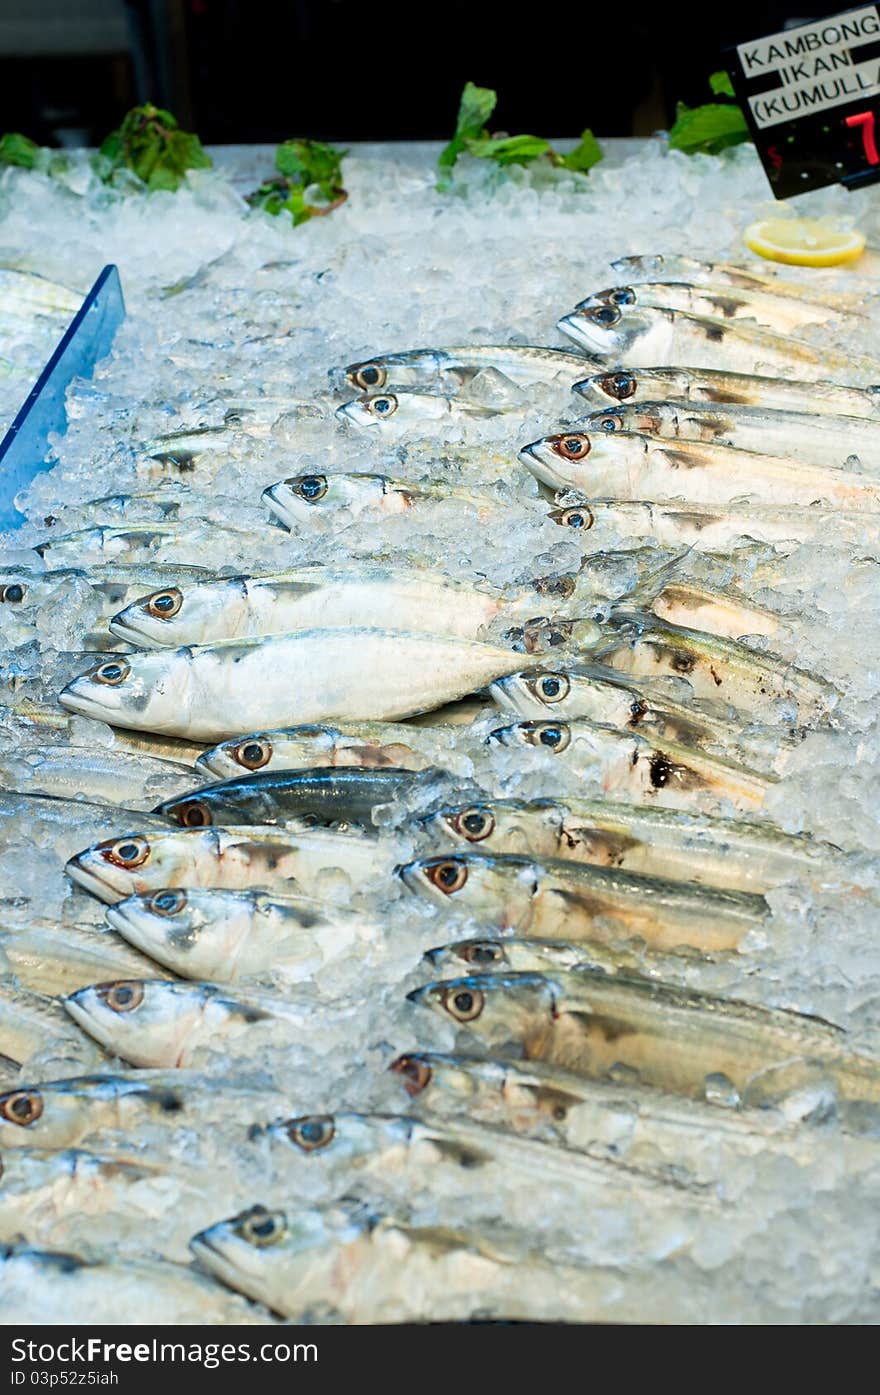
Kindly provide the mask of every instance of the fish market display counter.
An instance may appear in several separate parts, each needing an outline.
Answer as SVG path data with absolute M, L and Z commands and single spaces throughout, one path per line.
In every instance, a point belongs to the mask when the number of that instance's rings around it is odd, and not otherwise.
M 346 202 L 301 224 L 250 209 L 243 197 L 269 172 L 270 151 L 231 149 L 173 193 L 109 193 L 84 164 L 64 182 L 16 168 L 0 176 L 0 239 L 8 284 L 0 402 L 7 424 L 102 266 L 118 267 L 127 311 L 105 356 L 77 362 L 61 417 L 48 422 L 14 488 L 21 523 L 0 537 L 0 897 L 0 1303 L 7 1321 L 374 1322 L 479 1318 L 639 1322 L 876 1321 L 880 1086 L 876 675 L 880 670 L 880 440 L 877 253 L 835 270 L 782 267 L 747 254 L 741 231 L 766 205 L 766 183 L 751 148 L 689 159 L 655 142 L 618 142 L 588 175 L 461 163 L 448 190 L 436 190 L 436 147 L 354 147 L 344 162 Z M 805 199 L 818 216 L 853 210 L 842 190 Z M 862 230 L 872 233 L 877 195 L 858 194 Z

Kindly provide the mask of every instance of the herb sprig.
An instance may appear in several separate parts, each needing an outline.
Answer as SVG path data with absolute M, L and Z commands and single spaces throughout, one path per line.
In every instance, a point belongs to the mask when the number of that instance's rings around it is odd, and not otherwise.
M 295 226 L 318 216 L 325 216 L 343 203 L 349 195 L 342 185 L 341 164 L 348 152 L 320 142 L 304 139 L 291 139 L 280 144 L 276 153 L 275 164 L 278 174 L 264 181 L 248 198 L 249 204 L 276 216 L 286 211 L 290 214 Z M 315 202 L 316 194 L 321 201 Z
M 461 154 L 468 154 L 476 158 L 492 160 L 501 167 L 517 164 L 527 166 L 540 159 L 546 159 L 554 166 L 585 173 L 603 157 L 595 137 L 589 129 L 584 130 L 577 146 L 567 156 L 555 151 L 546 139 L 530 135 L 494 135 L 485 127 L 497 105 L 497 92 L 467 82 L 462 93 L 454 135 L 441 153 L 438 162 L 439 174 L 436 188 L 442 192 L 450 187 L 454 168 Z
M 669 133 L 669 147 L 690 154 L 700 153 L 717 154 L 727 148 L 750 140 L 751 136 L 741 108 L 732 100 L 727 102 L 709 103 L 692 109 L 681 102 L 677 103 L 676 119 Z M 709 84 L 714 95 L 734 98 L 735 94 L 729 75 L 725 70 L 710 75 Z
M 184 181 L 189 170 L 211 167 L 212 163 L 196 134 L 181 130 L 175 117 L 168 111 L 146 104 L 127 113 L 120 126 L 107 137 L 100 146 L 95 164 L 96 172 L 105 183 L 114 183 L 121 171 L 130 171 L 149 190 L 177 190 Z

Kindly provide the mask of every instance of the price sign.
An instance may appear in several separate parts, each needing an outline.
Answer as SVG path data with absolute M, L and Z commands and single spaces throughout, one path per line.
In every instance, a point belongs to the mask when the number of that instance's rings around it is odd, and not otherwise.
M 775 196 L 782 199 L 837 182 L 853 189 L 880 180 L 880 17 L 876 3 L 737 45 L 728 51 L 728 65 L 733 84 Z

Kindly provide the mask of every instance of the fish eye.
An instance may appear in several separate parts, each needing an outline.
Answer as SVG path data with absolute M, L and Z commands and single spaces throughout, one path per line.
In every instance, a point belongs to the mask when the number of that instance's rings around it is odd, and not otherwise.
M 465 885 L 468 875 L 468 871 L 465 864 L 452 860 L 439 862 L 428 868 L 427 875 L 432 884 L 447 895 L 455 893 Z
M 588 436 L 578 433 L 567 434 L 550 438 L 550 443 L 554 452 L 568 460 L 581 460 L 588 455 L 591 447 Z
M 404 1055 L 399 1057 L 391 1064 L 390 1069 L 404 1076 L 404 1088 L 409 1096 L 413 1097 L 425 1089 L 432 1079 L 433 1073 L 430 1067 L 426 1063 L 411 1056 Z
M 615 372 L 601 377 L 598 381 L 599 387 L 610 396 L 620 401 L 624 401 L 635 394 L 637 386 L 637 380 L 632 374 L 624 372 Z
M 280 1212 L 270 1212 L 261 1207 L 256 1207 L 242 1218 L 236 1228 L 241 1237 L 257 1248 L 267 1247 L 281 1240 L 287 1231 L 286 1217 Z
M 566 725 L 554 723 L 533 723 L 526 728 L 527 740 L 534 745 L 539 745 L 558 753 L 566 749 L 570 741 L 570 731 Z
M 116 1013 L 125 1013 L 133 1010 L 140 1006 L 144 997 L 144 989 L 142 984 L 136 981 L 123 981 L 116 983 L 96 986 L 97 997 Z
M 25 1128 L 38 1120 L 43 1112 L 43 1102 L 41 1094 L 35 1090 L 16 1090 L 0 1096 L 0 1115 L 9 1122 Z
M 383 387 L 387 379 L 387 375 L 385 369 L 375 364 L 365 364 L 355 371 L 353 377 L 356 385 L 365 390 Z
M 615 413 L 611 412 L 604 415 L 592 424 L 607 433 L 612 433 L 624 430 L 624 423 L 622 418 Z
M 306 1152 L 316 1151 L 329 1145 L 335 1135 L 335 1127 L 333 1119 L 329 1116 L 313 1115 L 289 1120 L 286 1129 L 290 1141 Z
M 24 599 L 26 592 L 24 585 L 20 583 L 10 583 L 0 588 L 0 602 L 15 604 L 21 603 Z
M 182 826 L 188 828 L 198 828 L 210 826 L 212 822 L 212 816 L 210 808 L 203 801 L 195 800 L 189 800 L 178 806 L 172 813 L 172 817 Z
M 167 590 L 155 593 L 148 598 L 144 604 L 144 608 L 148 614 L 155 618 L 162 619 L 170 619 L 180 611 L 183 601 L 182 593 L 176 588 L 170 588 Z
M 298 495 L 308 503 L 319 501 L 326 493 L 328 486 L 327 478 L 323 475 L 311 474 L 290 478 L 284 482 Z
M 122 683 L 130 673 L 130 667 L 123 659 L 119 659 L 103 663 L 95 668 L 88 676 L 97 682 L 110 686 L 116 686 Z
M 603 327 L 612 327 L 620 323 L 621 317 L 620 310 L 611 305 L 603 305 L 593 308 L 590 312 L 590 318 Z
M 470 842 L 479 842 L 490 836 L 495 827 L 495 820 L 493 814 L 487 809 L 475 806 L 459 812 L 450 819 L 451 824 L 454 829 Z
M 566 675 L 554 673 L 543 675 L 536 679 L 529 682 L 528 686 L 537 698 L 546 703 L 555 703 L 563 700 L 570 692 L 570 681 Z
M 453 988 L 444 990 L 442 1001 L 445 1009 L 458 1022 L 469 1022 L 477 1019 L 482 1012 L 485 1004 L 485 995 L 478 989 Z
M 157 914 L 165 916 L 172 916 L 182 911 L 187 906 L 187 897 L 185 891 L 173 889 L 164 889 L 152 895 L 147 902 L 148 909 Z
M 252 740 L 241 743 L 233 749 L 232 755 L 235 761 L 249 770 L 257 770 L 266 765 L 272 757 L 272 746 L 267 740 Z
M 103 854 L 108 860 L 126 868 L 133 868 L 139 866 L 147 860 L 150 850 L 148 841 L 141 837 L 121 839 L 104 850 Z
M 594 516 L 590 509 L 583 505 L 561 510 L 553 510 L 549 515 L 558 525 L 590 530 L 595 521 Z
M 633 305 L 637 299 L 634 290 L 629 287 L 620 287 L 612 290 L 608 298 L 611 303 L 617 306 L 626 306 Z
M 375 415 L 382 417 L 387 417 L 393 415 L 398 408 L 399 404 L 397 397 L 391 394 L 379 396 L 368 399 L 367 404 L 369 410 Z
M 489 941 L 476 941 L 470 943 L 463 948 L 461 956 L 466 962 L 479 965 L 495 964 L 503 961 L 504 957 L 503 947 L 497 942 Z

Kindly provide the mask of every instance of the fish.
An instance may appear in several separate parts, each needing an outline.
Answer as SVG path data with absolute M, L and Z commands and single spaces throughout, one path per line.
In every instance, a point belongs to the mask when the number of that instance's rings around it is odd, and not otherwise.
M 712 505 L 692 502 L 663 504 L 648 500 L 625 500 L 566 496 L 565 502 L 546 515 L 557 525 L 573 528 L 586 534 L 591 530 L 594 544 L 610 536 L 618 546 L 621 539 L 651 539 L 661 546 L 674 548 L 686 546 L 700 552 L 728 551 L 751 541 L 782 546 L 818 540 L 826 544 L 874 549 L 880 546 L 880 527 L 872 523 L 870 515 L 842 512 L 814 506 L 772 508 L 746 503 Z
M 764 452 L 813 465 L 844 469 L 854 456 L 871 463 L 880 459 L 880 422 L 860 417 L 847 417 L 746 406 L 704 406 L 674 402 L 628 402 L 593 413 L 581 423 L 588 434 L 598 431 L 649 434 L 663 438 L 716 444 L 756 453 Z
M 129 979 L 90 985 L 64 997 L 63 1006 L 79 1027 L 109 1053 L 138 1068 L 178 1068 L 203 1063 L 209 1054 L 246 1054 L 261 1044 L 279 1045 L 309 1033 L 307 1016 L 286 999 L 249 992 L 246 998 L 234 995 L 224 986 L 193 980 Z
M 291 1099 L 240 1073 L 234 1082 L 223 1075 L 208 1077 L 187 1071 L 168 1072 L 113 1073 L 109 1071 L 76 1077 L 26 1082 L 0 1094 L 0 1155 L 16 1149 L 63 1149 L 98 1140 L 101 1147 L 130 1144 L 131 1139 L 154 1137 L 162 1140 L 179 1131 L 187 1141 L 188 1151 L 198 1130 L 213 1130 L 219 1119 L 228 1127 L 230 1121 L 241 1119 L 241 1138 L 246 1138 L 253 1112 L 290 1111 Z
M 522 716 L 563 720 L 588 719 L 596 723 L 647 733 L 654 739 L 668 738 L 679 745 L 736 747 L 742 735 L 741 730 L 723 717 L 700 709 L 682 699 L 677 699 L 646 683 L 623 681 L 615 669 L 599 665 L 567 664 L 557 669 L 531 669 L 505 678 L 491 685 L 492 696 L 503 710 Z M 166 812 L 161 805 L 156 812 Z
M 623 973 L 626 977 L 639 976 L 662 977 L 670 972 L 670 956 L 631 951 L 618 947 L 613 948 L 593 942 L 587 944 L 561 940 L 506 937 L 500 938 L 475 938 L 460 940 L 427 950 L 423 956 L 433 977 L 442 976 L 456 977 L 494 971 L 552 973 L 583 968 L 611 974 Z
M 570 722 L 525 720 L 492 730 L 488 739 L 506 746 L 521 746 L 555 757 L 564 756 L 566 765 L 599 781 L 604 795 L 610 798 L 628 798 L 665 808 L 718 813 L 720 805 L 730 804 L 739 811 L 761 809 L 778 779 L 690 747 L 679 746 L 666 740 L 655 743 L 636 733 L 623 731 L 582 720 Z
M 276 977 L 292 982 L 313 978 L 327 963 L 351 955 L 362 955 L 368 947 L 381 943 L 381 930 L 376 920 L 308 898 L 276 895 L 257 890 L 237 891 L 219 888 L 167 888 L 148 894 L 133 894 L 107 907 L 106 918 L 116 932 L 157 964 L 186 979 L 235 983 L 241 980 Z
M 762 893 L 789 883 L 845 875 L 846 855 L 839 847 L 802 835 L 786 834 L 769 821 L 711 818 L 705 815 L 612 801 L 550 798 L 533 800 L 493 799 L 442 808 L 419 820 L 421 831 L 440 852 L 452 843 L 497 854 L 512 853 L 567 859 L 651 875 L 694 882 L 721 889 Z
M 779 718 L 779 705 L 783 705 L 783 719 L 791 721 L 793 715 L 800 726 L 818 725 L 832 714 L 839 697 L 832 684 L 814 674 L 798 668 L 770 652 L 759 653 L 735 641 L 663 622 L 655 617 L 619 609 L 610 619 L 608 644 L 597 649 L 596 659 L 620 672 L 646 677 L 685 677 L 697 699 L 718 699 L 765 720 Z
M 576 311 L 602 305 L 626 307 L 654 307 L 683 311 L 691 315 L 704 316 L 761 327 L 785 335 L 795 333 L 804 326 L 822 324 L 843 329 L 861 318 L 854 308 L 846 312 L 842 309 L 778 293 L 774 289 L 716 284 L 671 279 L 660 281 L 647 281 L 612 287 L 592 294 L 576 306 Z
M 244 828 L 185 828 L 165 826 L 162 831 L 138 832 L 118 836 L 93 844 L 69 859 L 64 870 L 74 882 L 108 904 L 134 894 L 144 894 L 175 887 L 244 890 L 256 888 L 310 893 L 332 882 L 330 871 L 344 871 L 350 885 L 364 884 L 375 876 L 382 857 L 382 844 L 355 831 L 314 829 L 293 833 L 270 827 L 248 826 Z
M 8 789 L 20 792 L 69 799 L 81 796 L 87 800 L 126 805 L 128 809 L 148 808 L 159 798 L 170 796 L 192 782 L 194 773 L 191 765 L 151 756 L 131 753 L 111 748 L 58 743 L 0 752 L 0 778 Z
M 538 480 L 553 489 L 575 489 L 600 498 L 705 505 L 725 505 L 747 498 L 768 507 L 820 506 L 852 512 L 880 512 L 880 477 L 844 468 L 808 464 L 781 456 L 764 455 L 725 445 L 660 437 L 625 431 L 573 430 L 530 443 L 519 451 L 519 459 Z
M 660 277 L 702 284 L 709 283 L 765 292 L 807 302 L 815 306 L 847 310 L 861 308 L 863 304 L 859 297 L 817 284 L 815 275 L 809 283 L 790 280 L 769 264 L 760 272 L 754 267 L 722 262 L 712 262 L 678 254 L 664 254 L 626 256 L 611 262 L 613 269 L 623 276 L 638 281 Z
M 265 1324 L 271 1320 L 268 1315 L 188 1266 L 163 1260 L 122 1257 L 85 1259 L 63 1251 L 34 1249 L 26 1245 L 0 1246 L 0 1304 L 6 1321 L 19 1327 L 39 1323 L 92 1326 L 106 1324 Z
M 471 509 L 481 519 L 501 518 L 506 512 L 505 502 L 491 491 L 450 486 L 444 482 L 405 483 L 380 474 L 358 473 L 339 473 L 328 475 L 313 473 L 283 479 L 265 489 L 261 497 L 267 507 L 289 530 L 305 523 L 309 528 L 341 525 L 367 511 L 375 511 L 385 516 L 406 514 L 423 506 L 446 505 Z
M 318 767 L 302 771 L 264 770 L 185 792 L 161 803 L 153 812 L 187 828 L 238 825 L 353 826 L 368 830 L 375 828 L 374 810 L 414 799 L 422 791 L 427 798 L 442 772 L 430 769 L 418 773 L 393 767 L 375 768 Z
M 204 522 L 197 518 L 178 522 L 127 523 L 121 526 L 99 526 L 77 530 L 66 535 L 50 536 L 32 549 L 53 569 L 69 567 L 83 568 L 92 563 L 121 562 L 128 565 L 154 560 L 165 563 L 179 560 L 185 563 L 200 548 L 204 549 L 206 538 Z M 248 531 L 214 523 L 211 527 L 210 541 L 219 547 L 224 543 L 229 550 L 247 544 L 252 536 Z
M 595 1081 L 539 1061 L 519 1061 L 420 1051 L 403 1054 L 390 1064 L 414 1108 L 433 1119 L 465 1114 L 476 1121 L 638 1167 L 657 1169 L 686 1181 L 692 1188 L 717 1187 L 722 1196 L 730 1179 L 747 1159 L 768 1154 L 806 1168 L 815 1163 L 820 1142 L 814 1129 L 805 1129 L 780 1110 L 720 1108 L 714 1104 L 662 1093 L 626 1080 L 616 1085 L 612 1080 Z M 837 1130 L 826 1145 L 839 1158 L 845 1152 L 851 1175 L 862 1171 L 866 1162 L 864 1142 Z M 708 1136 L 713 1140 L 711 1148 L 703 1146 Z
M 695 365 L 678 367 L 645 365 L 637 368 L 627 365 L 594 374 L 575 383 L 572 390 L 584 397 L 597 409 L 618 404 L 664 401 L 748 406 L 770 410 L 781 410 L 818 416 L 839 415 L 871 420 L 880 417 L 880 385 L 865 388 L 825 381 L 817 382 L 736 372 Z
M 440 634 L 476 639 L 504 607 L 504 596 L 487 586 L 478 588 L 442 575 L 363 564 L 345 567 L 309 567 L 264 577 L 228 577 L 169 587 L 140 598 L 110 619 L 110 630 L 116 636 L 138 646 L 177 646 L 285 633 L 300 629 L 370 626 Z
M 747 936 L 766 925 L 769 906 L 760 894 L 728 891 L 563 859 L 458 850 L 420 858 L 403 865 L 398 871 L 407 888 L 445 910 L 453 908 L 491 926 L 527 937 L 601 941 L 639 937 L 653 950 L 673 950 L 685 945 L 707 954 L 735 950 Z
M 26 1234 L 29 1242 L 50 1240 L 53 1233 L 62 1230 L 71 1216 L 87 1216 L 90 1224 L 107 1213 L 131 1213 L 133 1194 L 139 1183 L 147 1182 L 161 1175 L 159 1167 L 113 1154 L 103 1154 L 80 1149 L 44 1150 L 35 1149 L 8 1151 L 3 1158 L 2 1186 L 0 1190 L 0 1244 L 13 1242 Z
M 645 980 L 628 979 L 583 971 L 572 974 L 490 974 L 430 983 L 408 994 L 408 999 L 466 1026 L 491 1048 L 513 1044 L 526 1059 L 542 1060 L 600 1080 L 625 1070 L 643 1084 L 698 1100 L 708 1098 L 723 1085 L 732 1099 L 763 1104 L 815 1080 L 830 1081 L 843 1098 L 870 1103 L 880 1101 L 880 1062 L 848 1052 L 844 1031 L 820 1019 L 780 1009 L 771 1009 Z
M 420 392 L 411 389 L 398 389 L 394 392 L 367 394 L 341 405 L 336 412 L 337 417 L 358 427 L 383 426 L 400 430 L 419 429 L 438 424 L 466 424 L 470 421 L 485 421 L 501 415 L 503 408 L 493 408 L 458 395 L 444 396 L 436 393 Z
M 70 926 L 40 925 L 31 922 L 24 926 L 0 929 L 0 957 L 20 988 L 32 993 L 54 997 L 109 977 L 162 976 L 160 969 L 145 956 L 135 952 L 113 935 L 94 930 Z
M 511 651 L 476 641 L 382 629 L 353 628 L 345 630 L 316 629 L 249 640 L 231 640 L 214 644 L 114 657 L 68 683 L 58 698 L 63 708 L 119 726 L 214 742 L 259 726 L 280 727 L 290 721 L 321 722 L 328 719 L 393 720 L 440 707 L 522 667 L 520 657 Z
M 880 364 L 871 359 L 843 354 L 823 345 L 816 345 L 715 316 L 693 315 L 680 310 L 641 305 L 623 306 L 605 304 L 575 310 L 558 321 L 556 327 L 588 352 L 608 360 L 621 361 L 626 368 L 641 368 L 663 363 L 673 367 L 706 368 L 759 376 L 794 376 L 807 381 L 825 382 L 829 375 L 841 375 L 844 382 L 856 375 L 880 377 Z
M 412 386 L 418 388 L 439 386 L 447 390 L 469 385 L 480 372 L 493 368 L 515 382 L 528 384 L 541 382 L 574 381 L 588 359 L 582 354 L 539 346 L 514 345 L 500 346 L 472 346 L 441 349 L 425 349 L 378 355 L 368 360 L 348 365 L 343 371 L 347 384 L 366 394 L 380 391 L 386 387 Z
M 641 606 L 662 621 L 729 639 L 739 639 L 744 636 L 760 636 L 771 639 L 779 638 L 787 628 L 783 617 L 751 601 L 741 590 L 734 588 L 707 588 L 686 580 L 673 578 L 656 585 L 637 586 L 627 597 L 627 605 Z
M 609 1268 L 577 1267 L 529 1250 L 507 1232 L 415 1226 L 378 1212 L 352 1196 L 330 1206 L 271 1210 L 259 1203 L 194 1235 L 190 1246 L 199 1264 L 218 1279 L 294 1322 L 333 1321 L 349 1324 L 396 1324 L 429 1321 L 503 1320 L 548 1321 L 663 1321 L 702 1309 L 701 1299 L 680 1293 L 674 1276 L 665 1285 L 647 1284 L 638 1275 Z
M 347 723 L 344 728 L 327 725 L 303 725 L 279 730 L 255 732 L 232 738 L 203 752 L 196 762 L 197 772 L 208 778 L 227 779 L 258 771 L 306 770 L 315 767 L 399 768 L 413 770 L 423 770 L 451 756 L 448 740 L 429 728 L 393 723 Z
M 95 1067 L 103 1058 L 103 1053 L 74 1030 L 55 1000 L 43 994 L 20 987 L 6 977 L 0 983 L 0 1055 L 36 1076 L 75 1075 Z
M 16 314 L 26 316 L 46 315 L 68 318 L 74 316 L 81 308 L 85 294 L 38 273 L 5 263 L 0 263 L 0 302 L 4 314 Z

